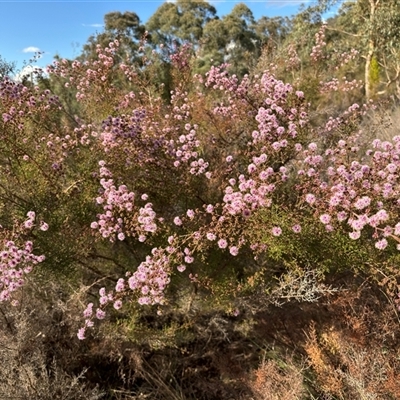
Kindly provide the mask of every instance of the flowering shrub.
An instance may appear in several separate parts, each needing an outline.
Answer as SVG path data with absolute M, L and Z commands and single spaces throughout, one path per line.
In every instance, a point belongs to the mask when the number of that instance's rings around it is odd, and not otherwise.
M 400 141 L 397 136 L 390 142 L 376 139 L 365 153 L 357 125 L 370 106 L 352 105 L 335 118 L 328 118 L 316 126 L 300 82 L 286 83 L 276 77 L 276 67 L 241 79 L 227 72 L 227 65 L 213 66 L 205 76 L 190 74 L 191 54 L 186 46 L 171 56 L 172 88 L 168 101 L 163 98 L 163 88 L 146 80 L 146 69 L 158 60 L 155 51 L 139 66 L 120 62 L 116 55 L 119 44 L 117 40 L 104 49 L 98 47 L 96 60 L 85 62 L 61 60 L 48 67 L 49 82 L 61 82 L 67 93 L 74 93 L 80 112 L 79 116 L 68 115 L 64 100 L 41 88 L 47 82 L 42 78 L 37 86 L 24 86 L 6 79 L 0 85 L 2 123 L 1 168 L 7 178 L 0 185 L 3 206 L 9 215 L 18 215 L 30 204 L 47 219 L 39 229 L 53 231 L 52 242 L 40 235 L 37 243 L 48 259 L 42 268 L 61 269 L 66 275 L 81 269 L 82 280 L 97 275 L 108 280 L 103 287 L 94 286 L 97 299 L 87 305 L 83 313 L 84 323 L 77 336 L 82 340 L 94 323 L 135 300 L 140 306 L 155 306 L 159 313 L 182 291 L 192 287 L 213 294 L 225 292 L 230 311 L 241 304 L 241 295 L 261 293 L 267 301 L 279 303 L 276 294 L 282 289 L 276 284 L 283 276 L 308 277 L 301 283 L 318 293 L 323 286 L 309 284 L 311 277 L 322 280 L 323 273 L 338 271 L 341 257 L 346 257 L 343 268 L 357 269 L 359 260 L 366 266 L 382 259 L 382 252 L 386 251 L 390 260 L 400 247 L 399 197 L 397 172 L 400 167 Z M 1 299 L 8 299 L 10 291 L 21 283 L 22 271 L 30 272 L 30 265 L 43 261 L 43 257 L 33 256 L 30 240 L 21 249 L 9 240 L 1 258 L 15 269 L 3 283 Z M 358 82 L 333 79 L 320 82 L 320 93 L 357 90 Z M 323 26 L 310 55 L 313 64 L 325 62 Z M 341 55 L 343 65 L 350 64 L 357 54 Z M 30 230 L 34 219 L 29 219 L 24 226 Z M 25 265 L 18 270 L 14 268 L 19 262 Z M 295 49 L 291 48 L 292 59 L 296 58 Z M 306 292 L 304 299 L 316 297 Z

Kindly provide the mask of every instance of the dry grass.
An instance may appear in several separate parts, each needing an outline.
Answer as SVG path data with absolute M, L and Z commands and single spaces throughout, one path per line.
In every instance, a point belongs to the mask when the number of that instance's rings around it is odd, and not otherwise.
M 32 399 L 99 399 L 104 392 L 104 399 L 129 400 L 149 399 L 153 400 L 228 400 L 363 399 L 392 400 L 400 393 L 400 368 L 398 364 L 400 343 L 400 325 L 392 297 L 396 282 L 395 270 L 390 279 L 379 282 L 346 274 L 327 284 L 347 289 L 320 298 L 315 302 L 290 301 L 279 308 L 269 304 L 262 311 L 242 310 L 237 318 L 217 312 L 206 314 L 202 309 L 190 310 L 184 315 L 172 314 L 152 319 L 150 315 L 140 321 L 153 336 L 147 345 L 144 339 L 135 343 L 121 326 L 103 324 L 98 335 L 83 343 L 76 339 L 81 292 L 60 295 L 60 288 L 55 286 L 25 292 L 18 307 L 0 304 L 0 362 L 7 367 L 0 370 L 0 398 L 10 397 Z M 161 343 L 164 335 L 168 336 L 166 344 L 157 348 L 150 346 L 156 339 Z M 169 325 L 174 327 L 175 345 L 171 344 Z
M 40 400 L 96 400 L 102 398 L 104 394 L 98 388 L 88 385 L 85 379 L 85 368 L 76 374 L 72 373 L 76 351 L 70 346 L 66 345 L 70 331 L 68 324 L 63 319 L 61 310 L 55 308 L 54 304 L 50 307 L 39 299 L 28 293 L 20 297 L 20 303 L 17 307 L 6 303 L 0 304 L 0 362 L 2 366 L 0 373 L 0 399 L 6 399 L 10 398 Z M 66 368 L 69 364 L 71 368 Z
M 366 285 L 335 299 L 333 306 L 338 310 L 337 319 L 316 327 L 316 323 L 312 322 L 306 332 L 306 340 L 304 346 L 309 364 L 313 371 L 317 382 L 323 393 L 341 399 L 396 399 L 400 390 L 400 369 L 398 364 L 399 350 L 399 322 L 392 305 L 377 288 Z
M 253 373 L 253 377 L 249 383 L 254 395 L 254 400 L 296 400 L 304 398 L 305 392 L 303 370 L 295 365 L 292 359 L 288 359 L 276 361 L 272 359 L 268 360 L 264 359 L 259 366 Z

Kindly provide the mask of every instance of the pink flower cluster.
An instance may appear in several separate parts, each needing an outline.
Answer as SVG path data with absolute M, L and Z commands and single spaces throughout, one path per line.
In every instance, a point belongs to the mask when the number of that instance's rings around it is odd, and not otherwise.
M 104 310 L 108 303 L 113 303 L 113 307 L 118 310 L 122 307 L 122 299 L 130 293 L 132 293 L 137 296 L 137 300 L 140 305 L 146 305 L 163 304 L 164 300 L 164 291 L 170 281 L 170 269 L 171 264 L 169 256 L 163 249 L 153 248 L 151 256 L 147 256 L 145 261 L 141 263 L 133 274 L 127 273 L 127 279 L 120 278 L 117 283 L 115 289 L 115 293 L 111 292 L 107 294 L 105 288 L 101 288 L 99 292 L 99 307 L 93 313 L 93 303 L 89 303 L 83 314 L 85 318 L 85 323 L 84 327 L 80 328 L 77 335 L 80 340 L 85 339 L 85 334 L 86 330 L 94 325 L 93 318 L 101 320 L 107 316 Z
M 355 49 L 351 49 L 350 51 L 341 53 L 336 56 L 336 65 L 335 69 L 338 70 L 350 62 L 356 59 L 359 55 L 359 51 Z
M 6 301 L 11 299 L 12 293 L 25 284 L 25 275 L 32 271 L 33 266 L 44 261 L 46 256 L 42 255 L 37 256 L 32 253 L 33 249 L 33 245 L 32 241 L 24 241 L 22 247 L 17 244 L 19 230 L 25 234 L 33 228 L 35 224 L 36 215 L 34 211 L 29 211 L 27 214 L 28 219 L 19 227 L 15 227 L 14 231 L 11 235 L 14 240 L 3 239 L 3 247 L 0 253 L 0 301 Z M 39 229 L 46 232 L 48 228 L 48 223 L 41 221 Z M 9 236 L 6 232 L 4 236 Z M 4 228 L 0 227 L 1 231 Z
M 325 38 L 325 31 L 328 25 L 324 24 L 323 24 L 320 29 L 315 35 L 315 45 L 312 49 L 312 51 L 310 55 L 311 60 L 315 62 L 316 62 L 324 58 L 323 53 L 323 49 L 324 49 L 326 45 Z
M 97 45 L 96 51 L 97 55 L 97 60 L 82 63 L 76 59 L 72 63 L 68 60 L 64 59 L 60 61 L 54 61 L 53 64 L 47 67 L 47 72 L 67 79 L 65 86 L 68 87 L 72 85 L 75 86 L 78 91 L 76 94 L 76 98 L 79 102 L 85 100 L 91 89 L 97 87 L 99 81 L 103 87 L 107 86 L 110 91 L 109 75 L 112 73 L 112 68 L 114 65 L 114 56 L 119 46 L 119 40 L 115 40 L 109 43 L 109 46 L 103 49 L 100 45 Z
M 105 166 L 105 162 L 100 160 L 100 183 L 102 187 L 102 194 L 95 199 L 98 205 L 102 204 L 104 212 L 97 215 L 98 220 L 91 223 L 91 228 L 99 231 L 103 238 L 109 238 L 110 242 L 114 242 L 116 238 L 121 241 L 125 240 L 126 236 L 137 236 L 140 243 L 145 241 L 149 233 L 153 233 L 157 231 L 157 222 L 156 213 L 154 212 L 152 203 L 147 203 L 136 212 L 134 208 L 135 193 L 128 191 L 126 185 L 115 186 L 111 173 Z M 149 197 L 144 193 L 140 199 L 145 200 Z M 129 226 L 126 226 L 126 220 L 129 220 Z
M 102 140 L 102 143 L 106 152 L 111 148 L 119 144 L 118 140 L 119 138 L 128 139 L 135 139 L 141 134 L 142 130 L 141 124 L 146 115 L 145 109 L 136 109 L 132 111 L 131 115 L 127 115 L 123 114 L 116 117 L 109 117 L 102 122 L 102 131 L 100 136 Z M 120 143 L 122 144 L 126 144 L 126 139 Z
M 111 172 L 105 167 L 105 163 L 101 161 L 99 164 L 101 165 L 100 174 L 101 178 L 100 183 L 103 189 L 102 194 L 96 198 L 97 204 L 103 204 L 104 213 L 98 215 L 98 221 L 92 222 L 91 228 L 99 231 L 103 238 L 109 238 L 110 241 L 114 241 L 116 235 L 119 240 L 124 240 L 125 236 L 123 230 L 123 214 L 132 212 L 135 195 L 133 192 L 129 192 L 125 185 L 120 185 L 117 189 L 112 178 L 106 179 L 106 177 L 111 177 Z
M 26 241 L 23 247 L 19 248 L 14 241 L 9 240 L 3 243 L 3 249 L 0 253 L 0 301 L 5 301 L 10 300 L 12 291 L 13 292 L 25 284 L 24 276 L 32 271 L 32 267 L 37 264 L 44 261 L 44 255 L 37 256 L 32 254 L 33 248 L 33 243 L 30 241 Z
M 298 128 L 306 124 L 308 117 L 305 109 L 300 100 L 304 97 L 303 93 L 299 91 L 295 92 L 292 86 L 281 81 L 266 73 L 262 75 L 259 89 L 265 97 L 264 104 L 259 108 L 255 118 L 258 124 L 258 129 L 252 132 L 253 143 L 256 144 L 261 142 L 272 147 L 275 151 L 288 146 L 290 140 L 298 136 Z M 291 96 L 295 102 L 301 103 L 294 107 L 290 107 L 288 101 Z
M 271 196 L 276 187 L 274 180 L 277 179 L 275 172 L 271 167 L 264 168 L 260 168 L 251 163 L 249 168 L 254 177 L 255 178 L 250 177 L 246 179 L 245 175 L 240 175 L 238 179 L 238 185 L 233 179 L 232 183 L 235 182 L 236 190 L 231 186 L 227 186 L 225 189 L 225 194 L 223 198 L 224 204 L 224 211 L 232 215 L 243 214 L 244 216 L 248 216 L 259 207 L 270 206 L 271 202 Z M 273 183 L 267 181 L 271 179 Z M 258 171 L 258 177 L 256 174 Z
M 156 214 L 153 209 L 153 203 L 146 203 L 145 206 L 139 209 L 139 215 L 137 218 L 138 225 L 137 223 L 136 231 L 138 235 L 138 239 L 141 243 L 145 241 L 149 233 L 155 233 L 157 230 L 157 221 Z
M 239 86 L 239 79 L 235 75 L 231 77 L 228 73 L 227 68 L 230 64 L 223 64 L 219 66 L 212 66 L 210 70 L 206 73 L 206 77 L 205 86 L 207 87 L 211 87 L 215 90 L 225 91 L 227 94 L 236 92 Z
M 22 131 L 24 128 L 26 120 L 32 117 L 35 112 L 39 112 L 48 111 L 53 108 L 57 109 L 61 109 L 61 105 L 57 96 L 53 95 L 49 90 L 41 90 L 37 85 L 29 89 L 29 88 L 8 78 L 5 78 L 0 81 L 0 97 L 2 104 L 2 108 L 8 112 L 2 112 L 2 119 L 4 123 L 11 124 L 19 130 Z
M 327 82 L 320 82 L 320 92 L 323 93 L 329 93 L 334 91 L 349 92 L 363 87 L 363 83 L 361 80 L 357 80 L 355 79 L 351 81 L 348 81 L 345 76 L 341 82 L 338 78 L 334 78 L 331 80 Z
M 178 48 L 174 49 L 177 50 L 170 55 L 170 59 L 175 66 L 176 67 L 181 71 L 182 71 L 188 68 L 190 64 L 189 62 L 190 58 L 190 55 L 193 50 L 192 49 L 192 45 L 189 43 L 185 43 Z
M 138 304 L 162 304 L 164 301 L 164 290 L 170 282 L 170 258 L 163 249 L 155 248 L 151 252 L 152 256 L 147 256 L 145 261 L 142 262 L 134 273 L 129 278 L 127 283 L 130 289 L 139 292 Z
M 350 230 L 349 235 L 350 239 L 356 240 L 361 237 L 361 232 L 368 227 L 372 232 L 372 236 L 375 240 L 375 247 L 382 250 L 389 245 L 387 238 L 391 238 L 400 244 L 400 215 L 398 208 L 400 201 L 400 184 L 398 171 L 400 167 L 400 137 L 396 135 L 391 142 L 375 139 L 372 143 L 372 149 L 367 150 L 364 162 L 357 161 L 356 157 L 359 147 L 343 140 L 338 141 L 336 148 L 325 150 L 324 163 L 315 163 L 312 175 L 309 169 L 300 170 L 304 179 L 312 182 L 311 186 L 315 188 L 314 193 L 304 193 L 304 201 L 318 211 L 320 221 L 330 230 L 336 225 L 346 222 Z M 305 160 L 317 157 L 319 155 L 311 155 L 308 149 Z
M 171 149 L 170 151 L 173 155 L 175 159 L 174 163 L 174 167 L 180 167 L 178 166 L 189 164 L 189 172 L 193 175 L 199 175 L 205 173 L 209 165 L 203 158 L 199 158 L 198 150 L 200 145 L 200 141 L 196 137 L 198 125 L 193 125 L 186 123 L 184 128 L 187 133 L 179 136 L 178 141 L 171 140 L 170 143 Z
M 287 56 L 288 54 L 287 61 L 287 69 L 290 70 L 297 70 L 301 64 L 301 60 L 296 50 L 296 46 L 292 43 L 288 45 L 287 52 Z

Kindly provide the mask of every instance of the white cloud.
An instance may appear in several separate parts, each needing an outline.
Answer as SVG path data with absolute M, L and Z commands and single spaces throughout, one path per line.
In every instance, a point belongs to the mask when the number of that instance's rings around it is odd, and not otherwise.
M 33 46 L 31 46 L 24 48 L 22 51 L 25 53 L 33 53 L 38 52 L 41 50 L 37 47 Z
M 94 24 L 82 24 L 82 26 L 89 27 L 100 28 L 104 26 L 104 24 L 96 23 L 92 23 Z

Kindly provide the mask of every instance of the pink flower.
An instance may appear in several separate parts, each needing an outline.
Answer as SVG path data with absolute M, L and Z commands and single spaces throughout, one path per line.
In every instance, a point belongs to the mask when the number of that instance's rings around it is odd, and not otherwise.
M 282 230 L 281 228 L 276 226 L 277 227 L 273 227 L 272 230 L 272 235 L 278 237 L 282 234 Z
M 312 151 L 316 151 L 317 149 L 317 144 L 313 142 L 308 145 L 308 149 Z
M 99 225 L 98 224 L 97 222 L 92 222 L 90 226 L 92 229 L 97 229 Z
M 173 221 L 175 225 L 180 226 L 182 225 L 182 223 L 181 219 L 177 216 L 178 217 L 175 217 Z
M 273 142 L 272 145 L 271 145 L 274 150 L 277 151 L 279 150 L 281 146 L 279 142 Z
M 189 264 L 193 263 L 194 259 L 194 258 L 188 255 L 186 257 L 185 255 L 184 261 L 188 264 Z
M 186 267 L 186 266 L 182 264 L 183 265 L 179 265 L 177 268 L 178 271 L 181 272 L 185 271 Z
M 172 235 L 170 236 L 169 236 L 167 240 L 168 240 L 168 243 L 172 245 L 174 241 L 174 236 Z
M 118 237 L 119 240 L 122 241 L 125 239 L 125 234 L 121 232 L 120 232 L 117 237 Z
M 121 279 L 118 279 L 115 289 L 118 292 L 120 292 L 124 290 L 125 286 L 125 282 L 123 278 L 119 278 Z
M 259 175 L 260 180 L 264 180 L 268 179 L 268 175 L 269 176 L 267 172 L 265 171 L 261 171 Z
M 320 219 L 321 222 L 326 225 L 331 221 L 331 216 L 328 214 L 322 214 L 319 219 Z
M 293 232 L 298 233 L 302 232 L 301 231 L 301 225 L 297 224 L 292 227 Z
M 79 340 L 84 340 L 85 338 L 85 328 L 80 328 L 78 331 L 77 336 Z
M 113 305 L 113 307 L 117 310 L 119 310 L 122 306 L 122 301 L 120 300 L 116 300 Z
M 360 231 L 354 231 L 349 233 L 349 237 L 353 240 L 355 240 L 359 239 L 361 235 Z
M 224 249 L 227 247 L 227 241 L 224 239 L 220 239 L 218 242 L 218 244 L 219 248 Z
M 186 211 L 188 212 L 186 213 L 189 218 L 191 219 L 193 218 L 195 214 L 193 210 L 190 209 Z
M 100 320 L 105 318 L 105 312 L 102 310 L 98 308 L 96 311 L 96 318 Z
M 29 229 L 33 227 L 33 221 L 31 220 L 26 220 L 24 224 L 25 228 Z
M 367 196 L 363 196 L 363 197 L 359 199 L 354 203 L 354 207 L 359 210 L 361 210 L 369 206 L 371 202 L 371 199 Z
M 207 239 L 211 241 L 215 240 L 216 239 L 216 235 L 214 233 L 210 232 L 209 231 L 206 235 Z
M 299 152 L 302 150 L 302 145 L 300 143 L 296 143 L 295 145 L 295 149 L 298 153 Z
M 341 211 L 337 213 L 337 218 L 339 222 L 343 222 L 347 217 L 347 213 L 345 211 Z
M 92 327 L 94 326 L 94 322 L 90 319 L 86 319 L 85 322 L 85 327 Z
M 93 309 L 93 303 L 89 303 L 83 313 L 84 317 L 87 318 L 91 317 L 93 312 L 92 307 Z
M 334 228 L 332 225 L 328 224 L 324 226 L 326 227 L 325 228 L 327 232 L 331 232 L 335 229 Z
M 375 247 L 380 250 L 382 250 L 386 248 L 388 244 L 388 243 L 386 239 L 383 239 L 375 243 Z
M 229 251 L 231 252 L 229 253 L 233 256 L 237 256 L 239 251 L 237 247 L 236 246 L 232 246 Z
M 141 305 L 147 305 L 151 303 L 151 301 L 149 297 L 141 297 L 138 299 L 138 303 Z
M 250 174 L 254 172 L 254 170 L 255 172 L 257 168 L 255 164 L 251 163 L 252 164 L 248 165 L 248 171 Z
M 305 199 L 307 203 L 311 205 L 315 203 L 316 199 L 314 195 L 309 193 L 309 194 L 306 195 Z
M 377 220 L 384 221 L 389 219 L 389 216 L 386 210 L 382 209 L 378 211 L 375 215 L 375 216 L 379 219 Z

